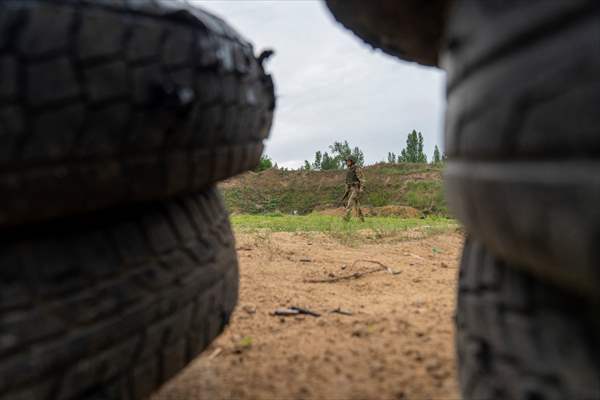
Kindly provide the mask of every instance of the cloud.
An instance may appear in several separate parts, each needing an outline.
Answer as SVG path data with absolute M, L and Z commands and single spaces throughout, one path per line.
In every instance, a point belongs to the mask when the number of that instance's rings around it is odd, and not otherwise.
M 257 52 L 265 48 L 275 48 L 276 54 L 267 67 L 273 74 L 277 88 L 278 104 L 272 135 L 267 144 L 267 154 L 280 165 L 299 167 L 304 159 L 313 159 L 315 150 L 326 150 L 333 141 L 348 140 L 352 146 L 358 146 L 364 151 L 367 162 L 381 161 L 390 150 L 398 153 L 405 144 L 407 134 L 414 129 L 423 132 L 426 152 L 430 158 L 435 144 L 441 148 L 443 126 L 445 74 L 438 70 L 400 61 L 370 48 L 336 22 L 321 1 L 208 0 L 193 2 L 222 17 L 254 44 Z

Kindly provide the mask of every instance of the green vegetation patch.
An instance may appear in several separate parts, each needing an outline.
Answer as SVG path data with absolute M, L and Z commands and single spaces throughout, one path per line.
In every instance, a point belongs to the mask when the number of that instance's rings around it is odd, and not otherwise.
M 428 181 L 416 181 L 408 182 L 404 196 L 404 200 L 408 206 L 415 208 L 422 211 L 427 214 L 446 215 L 448 214 L 447 205 L 443 193 L 442 181 L 426 180 Z
M 288 215 L 275 213 L 263 215 L 232 215 L 231 220 L 234 228 L 239 231 L 250 231 L 267 230 L 275 232 L 336 232 L 369 230 L 373 231 L 386 232 L 406 231 L 415 228 L 441 228 L 456 229 L 458 225 L 455 220 L 441 217 L 429 217 L 421 219 L 406 219 L 394 217 L 370 217 L 363 223 L 354 218 L 349 222 L 343 221 L 341 217 L 314 214 L 304 215 Z

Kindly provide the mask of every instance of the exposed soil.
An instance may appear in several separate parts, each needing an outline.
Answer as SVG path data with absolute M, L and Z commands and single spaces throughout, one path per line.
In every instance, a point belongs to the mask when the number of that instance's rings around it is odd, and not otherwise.
M 206 352 L 155 396 L 153 400 L 214 399 L 459 399 L 454 362 L 453 316 L 458 257 L 463 238 L 460 234 L 448 234 L 417 240 L 375 244 L 369 243 L 356 247 L 348 247 L 323 234 L 262 233 L 237 235 L 237 245 L 241 268 L 241 284 L 240 301 L 229 328 Z M 279 307 L 304 307 L 322 315 L 317 317 L 307 315 L 281 316 L 270 315 Z M 337 308 L 352 315 L 332 313 Z

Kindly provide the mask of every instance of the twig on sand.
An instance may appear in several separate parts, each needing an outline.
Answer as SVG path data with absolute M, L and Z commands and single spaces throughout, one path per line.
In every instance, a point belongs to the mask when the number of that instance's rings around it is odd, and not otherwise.
M 352 316 L 353 314 L 351 310 L 343 309 L 339 307 L 331 311 L 331 313 L 335 313 L 347 316 Z
M 428 261 L 425 258 L 418 255 L 411 253 L 409 253 L 407 254 L 415 258 L 423 261 Z
M 217 348 L 210 354 L 208 358 L 211 360 L 215 358 L 222 352 L 222 348 L 218 347 L 220 348 Z
M 366 271 L 360 272 L 356 272 L 352 274 L 339 276 L 335 276 L 330 278 L 322 279 L 307 279 L 303 281 L 306 283 L 333 283 L 342 281 L 358 279 L 363 277 L 367 275 L 383 271 L 386 271 L 393 275 L 396 275 L 400 273 L 399 271 L 394 271 L 389 267 L 378 261 L 372 260 L 356 260 L 352 265 L 352 267 L 361 262 L 375 264 L 379 266 L 379 268 L 371 269 Z
M 316 317 L 320 317 L 320 314 L 318 313 L 305 308 L 292 306 L 294 307 L 289 307 L 293 310 L 294 310 L 298 311 L 300 314 L 304 314 Z
M 277 308 L 272 314 L 272 315 L 279 316 L 284 316 L 297 315 L 301 313 L 298 310 L 290 308 Z
M 322 316 L 318 313 L 305 308 L 293 306 L 292 307 L 286 308 L 279 308 L 275 310 L 272 314 L 272 315 L 279 316 L 291 316 L 301 314 L 309 315 L 314 317 L 318 317 Z

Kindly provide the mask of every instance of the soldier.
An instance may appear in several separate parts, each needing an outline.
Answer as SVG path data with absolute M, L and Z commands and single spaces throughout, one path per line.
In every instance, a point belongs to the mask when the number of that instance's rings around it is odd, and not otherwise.
M 344 198 L 348 197 L 345 209 L 346 207 L 346 213 L 344 219 L 345 221 L 349 221 L 351 217 L 352 209 L 356 209 L 357 214 L 361 221 L 364 222 L 364 217 L 360 205 L 360 196 L 364 189 L 364 181 L 362 172 L 356 164 L 355 159 L 349 156 L 346 160 L 347 171 L 346 180 L 346 191 Z

